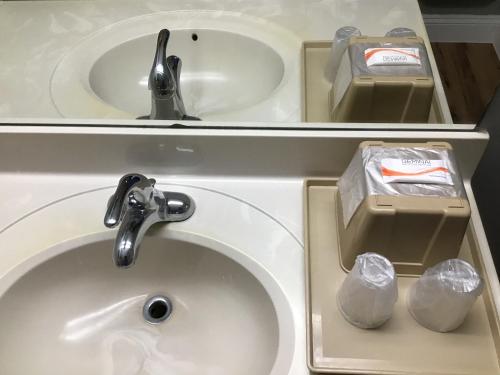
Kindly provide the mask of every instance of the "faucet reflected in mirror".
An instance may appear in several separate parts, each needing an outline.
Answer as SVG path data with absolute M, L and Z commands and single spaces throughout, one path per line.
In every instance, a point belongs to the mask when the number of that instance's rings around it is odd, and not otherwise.
M 112 228 L 120 225 L 113 249 L 113 259 L 117 267 L 127 268 L 133 265 L 137 258 L 140 245 L 147 230 L 154 224 L 158 222 L 175 222 L 187 220 L 193 215 L 195 208 L 194 201 L 186 194 L 175 192 L 164 192 L 155 188 L 156 181 L 139 174 L 132 173 L 126 175 L 121 178 L 115 193 L 110 197 L 104 220 L 105 227 Z
M 148 87 L 151 92 L 151 115 L 138 117 L 138 119 L 167 120 L 202 120 L 194 116 L 187 115 L 181 94 L 180 81 L 182 62 L 180 58 L 174 55 L 166 57 L 166 51 L 170 34 L 169 29 L 162 29 L 158 35 L 156 51 L 148 82 Z

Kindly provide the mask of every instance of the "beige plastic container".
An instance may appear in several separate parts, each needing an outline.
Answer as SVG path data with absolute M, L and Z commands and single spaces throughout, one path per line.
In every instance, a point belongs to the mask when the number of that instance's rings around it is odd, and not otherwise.
M 330 41 L 305 41 L 303 44 L 303 54 L 302 58 L 303 70 L 303 75 L 302 79 L 304 92 L 303 99 L 303 121 L 309 123 L 326 123 L 331 122 L 330 93 L 332 85 L 325 77 L 323 73 L 329 58 L 332 42 Z M 445 115 L 440 103 L 436 91 L 434 87 L 433 97 L 430 112 L 426 123 L 437 124 L 452 123 L 451 117 Z
M 339 225 L 339 234 L 341 253 L 341 262 L 344 269 L 349 270 L 353 267 L 357 255 L 369 251 L 378 253 L 386 257 L 393 263 L 397 273 L 401 275 L 421 275 L 427 268 L 447 259 L 456 258 L 459 252 L 470 217 L 470 207 L 468 202 L 465 198 L 441 197 L 368 195 L 364 199 L 348 223 L 347 227 Z M 399 143 L 363 142 L 359 148 L 374 146 L 395 147 L 436 147 L 452 149 L 448 143 Z M 343 218 L 342 203 L 337 205 L 339 221 Z
M 361 122 L 424 123 L 428 121 L 434 90 L 434 81 L 429 67 L 429 75 L 382 75 L 364 74 L 358 75 L 353 72 L 353 65 L 357 63 L 351 61 L 349 55 L 350 50 L 357 45 L 367 46 L 388 43 L 392 43 L 398 46 L 425 48 L 423 39 L 416 37 L 397 38 L 393 37 L 361 37 L 351 37 L 348 49 L 342 60 L 336 80 L 332 87 L 329 97 L 331 116 L 331 120 L 335 122 Z
M 406 298 L 411 287 L 417 280 L 416 276 L 398 277 L 399 298 L 395 305 L 391 319 L 377 329 L 365 330 L 354 326 L 344 319 L 335 298 L 347 275 L 340 264 L 339 230 L 344 223 L 336 214 L 336 208 L 339 204 L 338 196 L 337 179 L 306 179 L 304 185 L 305 267 L 306 277 L 307 353 L 309 370 L 316 374 L 438 375 L 487 375 L 500 374 L 499 313 L 494 302 L 491 287 L 486 277 L 484 292 L 473 305 L 462 325 L 451 333 L 438 333 L 423 327 L 413 319 L 406 306 Z M 485 272 L 483 267 L 484 263 L 473 225 L 469 225 L 468 229 L 458 256 L 473 265 L 484 278 Z

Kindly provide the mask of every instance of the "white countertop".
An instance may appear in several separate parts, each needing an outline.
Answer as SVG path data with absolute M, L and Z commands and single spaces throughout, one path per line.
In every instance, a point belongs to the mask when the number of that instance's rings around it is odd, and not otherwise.
M 105 230 L 101 221 L 106 200 L 121 175 L 127 172 L 139 172 L 158 179 L 159 185 L 206 196 L 199 200 L 201 214 L 204 205 L 214 211 L 221 208 L 211 205 L 210 194 L 214 193 L 242 203 L 246 208 L 228 216 L 243 225 L 245 235 L 231 240 L 266 239 L 262 229 L 249 220 L 249 213 L 256 211 L 286 235 L 279 237 L 288 239 L 279 257 L 270 251 L 270 266 L 274 265 L 282 278 L 290 280 L 288 294 L 295 327 L 294 356 L 289 375 L 306 375 L 304 283 L 303 274 L 303 179 L 308 176 L 340 176 L 360 141 L 371 139 L 416 141 L 445 140 L 452 144 L 460 165 L 472 211 L 472 226 L 477 236 L 486 272 L 497 307 L 500 300 L 499 284 L 470 185 L 470 178 L 489 138 L 484 132 L 350 131 L 233 131 L 170 129 L 21 127 L 0 127 L 0 173 L 3 183 L 0 188 L 4 198 L 1 202 L 0 233 L 2 237 L 0 279 L 9 280 L 10 271 L 34 259 L 46 249 L 85 234 L 101 233 Z M 201 233 L 214 223 L 198 222 Z M 230 236 L 233 232 L 225 226 L 220 235 Z M 275 246 L 274 237 L 268 241 L 268 246 Z

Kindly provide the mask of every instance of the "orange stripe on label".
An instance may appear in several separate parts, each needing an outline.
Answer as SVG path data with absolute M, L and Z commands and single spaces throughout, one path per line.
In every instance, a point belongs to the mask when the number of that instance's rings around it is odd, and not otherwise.
M 438 167 L 432 168 L 417 172 L 402 172 L 393 170 L 383 167 L 381 168 L 382 172 L 382 176 L 417 176 L 424 175 L 430 173 L 440 171 L 438 172 L 443 172 L 447 173 L 450 171 L 446 168 L 442 167 Z
M 376 48 L 378 49 L 374 49 L 369 52 L 365 52 L 365 60 L 367 60 L 373 56 L 375 54 L 382 51 L 388 51 L 395 52 L 407 55 L 415 58 L 419 60 L 420 60 L 420 57 L 415 54 L 410 53 L 403 50 L 400 50 L 392 48 Z

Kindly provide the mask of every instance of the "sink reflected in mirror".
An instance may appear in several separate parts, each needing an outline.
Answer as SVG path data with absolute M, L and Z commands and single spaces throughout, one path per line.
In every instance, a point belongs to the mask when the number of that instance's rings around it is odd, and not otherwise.
M 181 89 L 185 107 L 188 113 L 199 117 L 216 116 L 217 113 L 231 112 L 254 105 L 270 96 L 283 79 L 284 65 L 280 56 L 270 46 L 251 38 L 226 31 L 210 30 L 172 30 L 167 49 L 167 55 L 176 55 L 182 60 Z M 157 34 L 152 34 L 128 41 L 113 48 L 100 57 L 91 68 L 89 79 L 91 88 L 98 97 L 105 102 L 124 112 L 128 112 L 133 117 L 149 114 L 151 110 L 151 94 L 148 88 L 148 78 L 155 51 Z
M 118 22 L 97 32 L 81 41 L 60 60 L 52 75 L 50 86 L 51 98 L 61 116 L 72 118 L 100 118 L 133 119 L 150 115 L 152 106 L 148 80 L 156 50 L 158 32 L 167 28 L 170 32 L 165 56 L 176 55 L 182 62 L 180 77 L 180 88 L 186 113 L 206 121 L 300 121 L 302 112 L 300 74 L 301 40 L 293 33 L 264 19 L 231 12 L 208 12 L 184 11 L 180 12 L 161 12 L 137 17 Z

